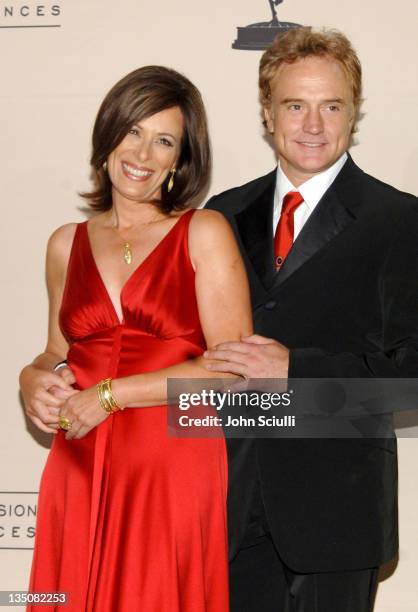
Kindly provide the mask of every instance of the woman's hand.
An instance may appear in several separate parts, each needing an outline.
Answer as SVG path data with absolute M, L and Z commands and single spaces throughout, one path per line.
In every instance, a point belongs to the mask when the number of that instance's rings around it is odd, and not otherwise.
M 101 406 L 98 398 L 97 387 L 93 386 L 70 397 L 65 401 L 64 405 L 59 414 L 60 417 L 66 417 L 71 423 L 71 429 L 67 432 L 65 436 L 67 440 L 74 439 L 79 439 L 83 437 L 95 427 L 105 420 L 109 415 Z
M 73 385 L 76 381 L 76 379 L 71 369 L 68 365 L 66 365 L 61 367 L 57 370 L 54 372 L 57 374 L 69 385 Z
M 28 365 L 22 371 L 20 375 L 20 386 L 25 407 L 25 412 L 30 419 L 38 428 L 47 433 L 56 433 L 59 427 L 58 423 L 60 410 L 66 400 L 71 396 L 79 393 L 70 386 L 76 381 L 70 367 L 60 368 L 66 372 L 53 372 L 38 367 L 34 365 Z

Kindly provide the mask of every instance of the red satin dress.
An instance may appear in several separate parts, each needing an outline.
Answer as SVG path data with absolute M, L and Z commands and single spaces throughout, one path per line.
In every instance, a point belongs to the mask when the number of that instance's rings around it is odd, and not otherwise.
M 37 527 L 30 591 L 69 592 L 70 604 L 64 607 L 42 607 L 47 611 L 60 609 L 70 612 L 223 612 L 228 610 L 228 580 L 226 511 L 227 466 L 224 438 L 177 438 L 168 436 L 166 406 L 129 409 L 111 415 L 82 439 L 67 441 L 62 430 L 56 435 L 43 473 L 40 490 Z M 123 317 L 120 321 L 95 264 L 85 222 L 77 226 L 70 257 L 60 316 L 61 327 L 70 344 L 68 360 L 81 390 L 90 387 L 105 377 L 115 378 L 157 370 L 200 355 L 206 347 L 200 324 L 194 286 L 194 273 L 188 253 L 188 226 L 194 210 L 186 212 L 126 282 L 120 294 Z

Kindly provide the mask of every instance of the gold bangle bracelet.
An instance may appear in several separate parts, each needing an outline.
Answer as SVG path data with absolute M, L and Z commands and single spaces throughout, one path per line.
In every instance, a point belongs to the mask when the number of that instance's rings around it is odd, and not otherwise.
M 109 414 L 110 412 L 106 403 L 103 396 L 102 389 L 102 382 L 101 382 L 97 384 L 97 390 L 99 402 L 102 408 L 105 412 Z
M 113 396 L 111 386 L 111 381 L 110 379 L 106 379 L 103 383 L 102 387 L 102 391 L 104 399 L 107 404 L 111 406 L 112 409 L 119 409 L 119 408 Z
M 106 404 L 103 399 L 101 389 L 100 384 L 101 383 L 97 384 L 97 389 L 99 402 L 102 408 L 105 412 L 109 412 L 108 411 Z
M 100 404 L 104 411 L 110 414 L 123 409 L 116 401 L 113 395 L 111 384 L 112 380 L 110 377 L 101 381 L 97 384 L 97 388 L 98 396 Z

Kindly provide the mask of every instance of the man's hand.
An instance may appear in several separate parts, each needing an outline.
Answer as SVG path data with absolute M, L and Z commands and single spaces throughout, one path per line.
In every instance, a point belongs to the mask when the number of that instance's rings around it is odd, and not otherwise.
M 220 344 L 204 353 L 204 358 L 218 361 L 218 363 L 208 363 L 205 367 L 209 370 L 219 372 L 226 372 L 239 375 L 247 379 L 266 378 L 276 378 L 287 379 L 289 363 L 289 350 L 284 346 L 275 340 L 258 335 L 244 336 L 240 342 L 228 342 Z

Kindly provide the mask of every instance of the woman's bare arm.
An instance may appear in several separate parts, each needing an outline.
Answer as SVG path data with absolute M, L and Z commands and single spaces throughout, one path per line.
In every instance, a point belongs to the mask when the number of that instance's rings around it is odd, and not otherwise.
M 59 409 L 67 398 L 75 391 L 69 386 L 75 382 L 74 376 L 69 368 L 64 368 L 57 373 L 53 372 L 54 365 L 65 359 L 68 349 L 68 345 L 60 329 L 58 319 L 64 286 L 69 255 L 76 225 L 68 224 L 55 231 L 50 238 L 48 243 L 46 261 L 46 274 L 49 302 L 49 314 L 48 339 L 45 351 L 36 357 L 33 362 L 22 369 L 19 380 L 27 414 L 36 425 L 44 431 L 54 433 L 57 428 Z M 59 393 L 50 393 L 53 388 L 60 389 Z

